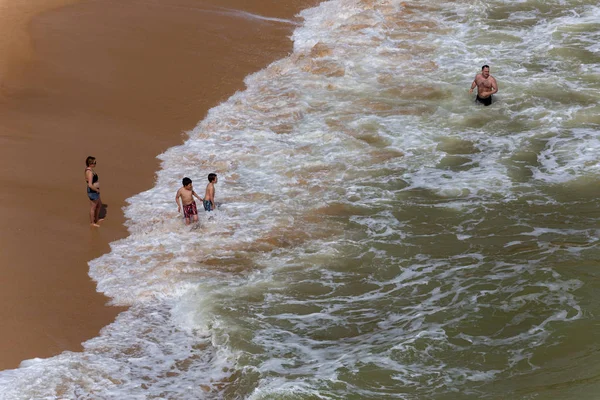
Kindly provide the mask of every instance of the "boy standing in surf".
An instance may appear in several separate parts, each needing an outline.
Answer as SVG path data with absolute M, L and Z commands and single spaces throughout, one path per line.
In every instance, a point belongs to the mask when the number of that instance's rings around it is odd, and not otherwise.
M 494 77 L 490 75 L 490 68 L 488 65 L 482 66 L 482 72 L 477 74 L 473 82 L 469 91 L 470 95 L 476 86 L 477 88 L 476 102 L 488 106 L 492 104 L 492 95 L 498 92 L 498 88 L 497 83 Z
M 204 201 L 194 192 L 191 179 L 185 176 L 182 181 L 182 187 L 177 190 L 176 197 L 176 202 L 178 206 L 178 213 L 181 212 L 180 197 L 183 207 L 183 211 L 186 225 L 190 225 L 190 219 L 193 219 L 193 222 L 197 222 L 198 220 L 197 208 L 196 203 L 193 197 L 197 197 L 200 201 Z
M 218 176 L 214 173 L 210 173 L 208 176 L 209 183 L 207 185 L 204 199 L 203 203 L 205 210 L 209 212 L 214 210 L 216 207 L 214 200 L 215 193 L 215 189 L 214 185 L 218 182 Z

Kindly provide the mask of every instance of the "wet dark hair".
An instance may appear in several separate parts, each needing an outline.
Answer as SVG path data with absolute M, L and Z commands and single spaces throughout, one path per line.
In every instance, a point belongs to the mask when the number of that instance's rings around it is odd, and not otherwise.
M 210 173 L 209 175 L 208 173 L 208 180 L 209 182 L 213 182 L 217 176 L 218 175 L 214 173 Z
M 192 180 L 189 178 L 188 177 L 184 177 L 182 181 L 183 186 L 186 186 L 192 183 Z
M 86 166 L 88 167 L 94 163 L 95 159 L 96 158 L 92 156 L 88 156 L 86 159 Z
M 482 70 L 486 68 L 490 69 L 488 68 L 490 68 L 489 65 L 483 65 L 482 68 Z

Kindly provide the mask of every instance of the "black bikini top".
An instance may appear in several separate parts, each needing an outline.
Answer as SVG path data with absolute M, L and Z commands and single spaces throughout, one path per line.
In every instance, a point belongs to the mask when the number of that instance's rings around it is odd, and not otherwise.
M 97 182 L 98 182 L 98 176 L 91 168 L 87 168 L 86 171 L 88 170 L 92 171 L 93 174 L 92 183 L 93 184 Z

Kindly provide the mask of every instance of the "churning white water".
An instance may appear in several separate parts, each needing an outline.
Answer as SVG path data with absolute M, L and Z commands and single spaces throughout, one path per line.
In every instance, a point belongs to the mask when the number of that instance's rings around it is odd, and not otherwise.
M 593 1 L 433 1 L 422 2 L 333 0 L 301 13 L 306 22 L 293 33 L 294 53 L 246 79 L 248 88 L 213 109 L 181 145 L 165 151 L 155 187 L 130 199 L 126 212 L 130 237 L 111 244 L 111 252 L 89 263 L 91 276 L 115 304 L 132 306 L 79 353 L 67 352 L 49 359 L 25 361 L 19 369 L 0 373 L 1 399 L 196 399 L 200 398 L 255 399 L 466 399 L 535 398 L 594 399 L 600 368 L 594 319 L 597 314 L 599 190 L 600 8 Z M 208 172 L 218 173 L 217 196 L 221 208 L 187 228 L 175 211 L 173 198 L 183 176 L 192 177 L 196 188 L 204 186 Z M 491 107 L 476 106 L 467 90 L 482 65 L 488 63 L 501 88 Z

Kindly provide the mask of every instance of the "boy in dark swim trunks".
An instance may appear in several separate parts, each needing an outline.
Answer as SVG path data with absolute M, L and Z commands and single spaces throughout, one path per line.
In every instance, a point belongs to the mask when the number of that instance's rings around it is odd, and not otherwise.
M 206 188 L 205 197 L 203 203 L 205 211 L 213 211 L 215 208 L 214 195 L 215 197 L 215 189 L 214 185 L 218 182 L 218 176 L 214 173 L 209 173 L 208 178 L 209 183 L 208 183 Z
M 183 207 L 183 211 L 186 225 L 189 225 L 191 218 L 195 222 L 199 221 L 198 220 L 197 208 L 195 200 L 193 198 L 194 196 L 201 201 L 204 200 L 201 198 L 194 192 L 191 178 L 185 177 L 182 181 L 183 187 L 177 190 L 176 197 L 176 202 L 178 206 L 178 213 L 181 212 L 181 206 L 179 201 L 180 197 Z

